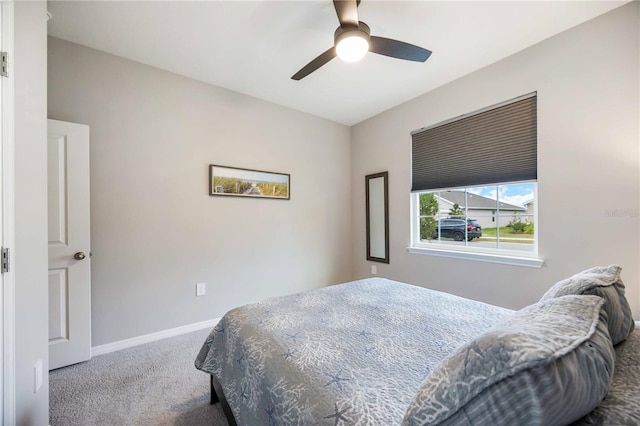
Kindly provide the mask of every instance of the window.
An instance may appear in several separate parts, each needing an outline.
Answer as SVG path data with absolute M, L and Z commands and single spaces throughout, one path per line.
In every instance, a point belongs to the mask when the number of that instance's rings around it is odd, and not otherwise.
M 511 184 L 430 191 L 416 193 L 418 208 L 417 216 L 419 233 L 416 237 L 418 245 L 440 244 L 452 247 L 461 247 L 498 249 L 533 253 L 535 249 L 535 240 L 536 218 L 534 213 L 536 186 L 536 182 L 520 182 Z
M 444 255 L 451 253 L 455 256 L 541 267 L 542 262 L 535 258 L 537 251 L 537 147 L 536 93 L 525 96 L 412 133 L 412 243 L 411 252 Z M 511 261 L 515 258 L 530 258 L 520 261 Z

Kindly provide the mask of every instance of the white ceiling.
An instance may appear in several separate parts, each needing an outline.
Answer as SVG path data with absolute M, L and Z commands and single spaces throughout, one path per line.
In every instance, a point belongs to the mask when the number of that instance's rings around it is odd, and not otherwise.
M 360 62 L 351 65 L 336 58 L 301 81 L 290 80 L 291 76 L 315 57 L 333 45 L 333 33 L 339 24 L 331 1 L 266 1 L 49 1 L 48 10 L 53 15 L 48 24 L 50 35 L 305 112 L 347 125 L 352 125 L 501 59 L 563 31 L 622 5 L 628 1 L 470 1 L 390 1 L 362 0 L 358 11 L 360 20 L 371 26 L 371 34 L 417 44 L 434 52 L 426 63 L 407 62 L 370 53 Z

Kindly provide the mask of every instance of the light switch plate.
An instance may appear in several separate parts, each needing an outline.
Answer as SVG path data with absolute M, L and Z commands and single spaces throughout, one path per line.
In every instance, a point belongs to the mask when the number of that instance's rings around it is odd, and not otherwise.
M 375 265 L 371 265 L 371 274 L 373 275 L 377 275 L 377 266 Z
M 196 296 L 202 296 L 206 294 L 206 283 L 197 283 L 196 286 Z

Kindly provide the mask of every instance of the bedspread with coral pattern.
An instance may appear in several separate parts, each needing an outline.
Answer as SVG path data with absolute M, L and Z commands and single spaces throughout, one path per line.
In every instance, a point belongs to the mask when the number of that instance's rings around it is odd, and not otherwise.
M 209 335 L 194 363 L 198 369 L 214 375 L 220 383 L 238 424 L 291 424 L 339 425 L 400 424 L 406 411 L 420 384 L 437 364 L 459 346 L 477 336 L 513 311 L 502 308 L 419 287 L 379 278 L 356 281 L 269 300 L 237 308 L 228 312 Z

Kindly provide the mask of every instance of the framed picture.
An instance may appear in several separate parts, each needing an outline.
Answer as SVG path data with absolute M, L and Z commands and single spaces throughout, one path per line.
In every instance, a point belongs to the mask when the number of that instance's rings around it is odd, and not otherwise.
M 261 198 L 290 199 L 290 174 L 276 173 L 256 170 L 214 165 L 209 165 L 209 192 L 211 196 L 230 196 L 256 198 Z

